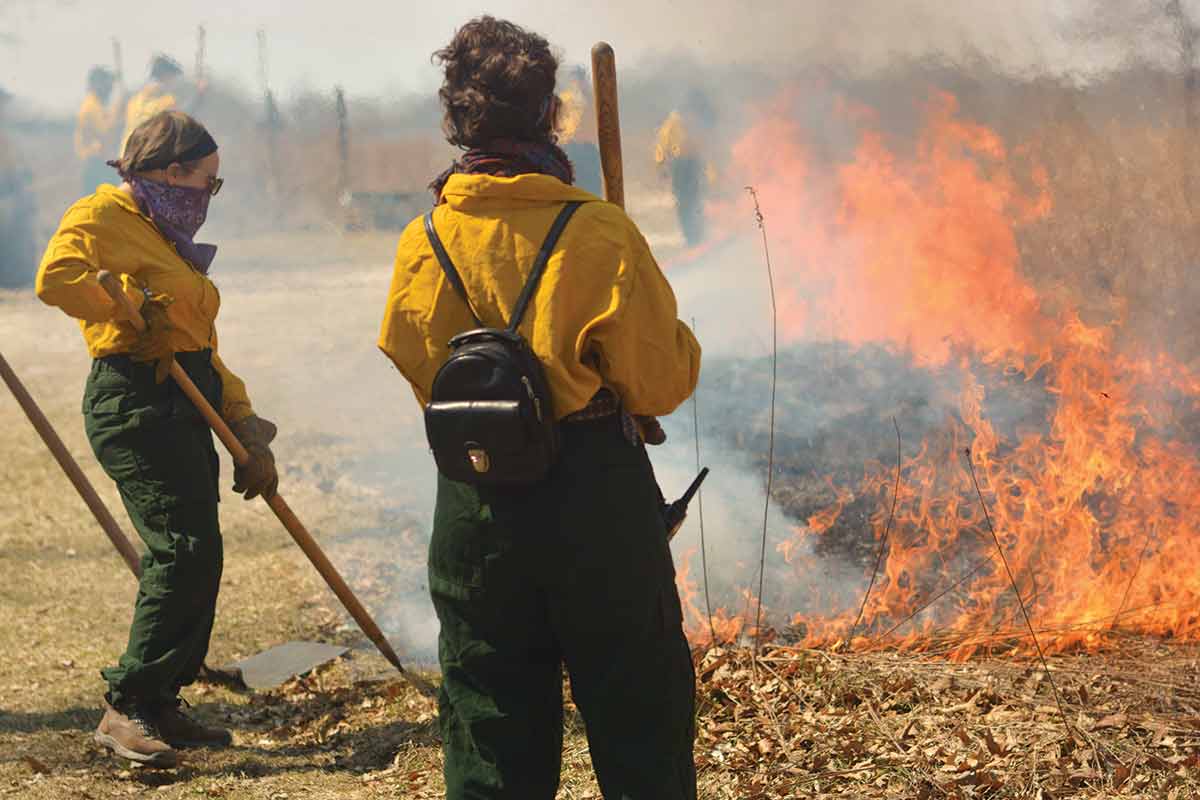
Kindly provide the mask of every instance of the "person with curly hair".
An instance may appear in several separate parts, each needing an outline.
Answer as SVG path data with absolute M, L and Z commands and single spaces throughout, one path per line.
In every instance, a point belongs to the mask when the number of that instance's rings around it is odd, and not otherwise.
M 695 800 L 694 675 L 656 483 L 635 416 L 668 415 L 693 392 L 700 368 L 700 346 L 678 317 L 675 296 L 642 235 L 622 209 L 574 186 L 572 164 L 555 142 L 560 103 L 555 94 L 556 59 L 546 39 L 509 22 L 483 16 L 465 24 L 435 56 L 445 70 L 441 91 L 446 139 L 466 152 L 431 185 L 437 202 L 428 222 L 414 219 L 401 236 L 378 345 L 406 378 L 420 403 L 427 403 L 452 336 L 478 326 L 505 327 L 547 234 L 564 208 L 579 204 L 554 247 L 519 330 L 544 369 L 561 435 L 561 454 L 546 477 L 534 483 L 500 487 L 464 483 L 439 475 L 428 568 L 429 587 L 439 620 L 440 714 L 447 798 L 454 800 L 553 800 L 560 781 L 563 728 L 562 667 L 586 728 L 592 762 L 603 795 L 614 800 Z M 456 287 L 434 247 L 435 235 L 462 281 Z

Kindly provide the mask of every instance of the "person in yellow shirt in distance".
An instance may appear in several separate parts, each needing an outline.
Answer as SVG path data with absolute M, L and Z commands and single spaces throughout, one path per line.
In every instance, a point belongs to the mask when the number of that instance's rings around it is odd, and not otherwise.
M 654 157 L 660 173 L 665 173 L 669 179 L 675 203 L 679 225 L 687 246 L 694 247 L 702 241 L 705 233 L 704 204 L 707 193 L 707 185 L 711 177 L 707 175 L 690 122 L 680 110 L 672 110 L 659 128 L 656 136 Z
M 184 78 L 183 70 L 178 62 L 166 55 L 160 54 L 153 57 L 150 67 L 150 80 L 137 92 L 129 98 L 125 113 L 125 130 L 122 140 L 122 152 L 131 132 L 139 125 L 159 112 L 173 110 L 182 110 L 189 114 L 194 113 L 208 87 L 203 79 L 190 87 Z
M 117 154 L 116 132 L 121 110 L 124 105 L 122 92 L 114 92 L 116 80 L 112 71 L 104 67 L 96 66 L 89 71 L 87 92 L 78 112 L 74 141 L 75 151 L 82 165 L 82 190 L 84 195 L 93 193 L 100 184 L 113 182 L 115 175 L 105 162 Z

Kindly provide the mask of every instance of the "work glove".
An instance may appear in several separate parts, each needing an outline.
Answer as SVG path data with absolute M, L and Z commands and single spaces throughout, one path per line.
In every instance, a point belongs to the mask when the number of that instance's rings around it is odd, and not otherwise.
M 273 454 L 269 447 L 277 432 L 276 424 L 255 415 L 251 415 L 234 423 L 230 427 L 234 434 L 250 454 L 250 460 L 244 465 L 235 465 L 233 491 L 243 494 L 244 500 L 250 500 L 261 495 L 265 499 L 269 499 L 275 494 L 278 484 L 278 475 Z
M 641 431 L 642 437 L 646 444 L 651 445 L 660 445 L 666 442 L 667 437 L 664 430 L 656 417 L 650 416 L 636 416 L 635 419 Z
M 140 310 L 147 327 L 138 336 L 137 340 L 128 352 L 134 361 L 153 363 L 155 368 L 155 383 L 162 383 L 168 375 L 175 354 L 168 339 L 173 327 L 168 317 L 167 308 L 172 301 L 167 295 L 157 294 L 148 294 Z

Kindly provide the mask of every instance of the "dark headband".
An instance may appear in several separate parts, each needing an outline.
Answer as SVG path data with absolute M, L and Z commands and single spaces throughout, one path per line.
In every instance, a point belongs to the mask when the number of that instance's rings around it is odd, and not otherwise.
M 165 168 L 176 163 L 182 164 L 197 161 L 217 151 L 218 147 L 211 134 L 205 131 L 200 139 L 192 146 L 183 152 L 175 156 L 165 156 L 137 164 L 134 168 L 139 172 Z
M 204 131 L 202 137 L 191 147 L 171 160 L 166 166 L 172 163 L 186 163 L 200 160 L 217 151 L 218 147 L 212 136 L 206 131 Z

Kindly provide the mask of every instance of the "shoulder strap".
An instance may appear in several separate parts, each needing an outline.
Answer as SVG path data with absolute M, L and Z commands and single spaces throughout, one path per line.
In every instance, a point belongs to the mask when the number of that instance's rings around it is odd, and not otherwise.
M 429 210 L 424 217 L 424 225 L 428 240 L 441 267 L 451 285 L 464 301 L 477 327 L 485 327 L 475 312 L 462 280 L 437 233 L 433 221 L 433 210 Z
M 579 201 L 567 202 L 554 221 L 540 249 L 526 283 L 517 301 L 512 318 L 507 327 L 508 331 L 516 332 L 525 314 L 527 307 L 535 292 L 549 260 L 564 228 L 582 203 Z
M 516 303 L 513 316 L 507 327 L 510 332 L 516 331 L 536 290 L 549 259 L 567 223 L 582 203 L 578 200 L 566 204 L 556 217 L 538 253 L 526 283 Z M 475 312 L 464 284 L 436 231 L 431 210 L 424 217 L 424 225 L 427 236 L 442 269 L 451 285 L 466 303 L 474 321 L 480 327 L 486 327 Z

